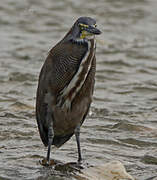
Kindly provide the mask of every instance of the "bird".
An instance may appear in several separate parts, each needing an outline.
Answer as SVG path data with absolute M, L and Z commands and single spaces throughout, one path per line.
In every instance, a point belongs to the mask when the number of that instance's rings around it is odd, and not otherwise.
M 41 69 L 39 77 L 37 90 L 36 97 L 36 117 L 39 133 L 42 141 L 45 146 L 48 147 L 46 161 L 43 165 L 50 166 L 50 160 L 51 146 L 53 145 L 59 148 L 66 142 L 75 134 L 77 144 L 78 156 L 78 162 L 82 161 L 81 149 L 80 144 L 80 129 L 89 111 L 92 100 L 94 88 L 95 81 L 96 63 L 96 40 L 95 36 L 101 34 L 101 32 L 97 27 L 96 20 L 90 17 L 79 17 L 66 34 L 49 52 L 47 57 Z

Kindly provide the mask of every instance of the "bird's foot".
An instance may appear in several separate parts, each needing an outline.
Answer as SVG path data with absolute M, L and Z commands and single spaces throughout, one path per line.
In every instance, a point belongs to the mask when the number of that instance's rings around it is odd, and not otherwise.
M 80 165 L 81 165 L 83 161 L 81 157 L 79 158 L 78 159 L 77 164 Z
M 49 160 L 49 161 L 45 158 L 42 160 L 38 162 L 43 166 L 47 166 L 46 167 L 50 166 L 54 166 L 56 164 L 54 160 Z
M 76 162 L 69 162 L 67 163 L 63 164 L 65 163 L 60 163 L 55 166 L 55 170 L 65 172 L 76 172 L 76 171 L 80 172 L 82 168 L 83 170 L 83 167 L 79 164 Z

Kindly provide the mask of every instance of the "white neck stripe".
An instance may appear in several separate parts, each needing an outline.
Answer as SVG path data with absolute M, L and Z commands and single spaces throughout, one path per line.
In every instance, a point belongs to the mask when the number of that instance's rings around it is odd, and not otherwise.
M 93 53 L 90 61 L 89 64 L 87 71 L 83 79 L 80 84 L 76 89 L 75 92 L 73 92 L 71 99 L 67 98 L 69 93 L 73 87 L 75 87 L 79 79 L 79 77 L 83 70 L 84 65 L 86 62 L 91 51 L 90 48 L 91 50 L 91 43 L 90 41 L 86 41 L 88 42 L 88 49 L 84 57 L 81 62 L 80 66 L 78 70 L 74 76 L 69 84 L 63 89 L 59 98 L 59 100 L 58 105 L 64 107 L 68 108 L 68 110 L 71 106 L 71 103 L 73 99 L 74 99 L 76 95 L 82 87 L 82 86 L 84 83 L 90 70 L 94 53 Z M 95 48 L 95 40 L 94 38 L 94 43 L 93 48 Z M 62 101 L 65 97 L 65 101 L 63 103 Z

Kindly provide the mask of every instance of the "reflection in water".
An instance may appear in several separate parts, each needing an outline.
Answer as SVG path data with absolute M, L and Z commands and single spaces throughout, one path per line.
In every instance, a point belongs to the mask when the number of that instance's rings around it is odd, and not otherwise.
M 51 179 L 72 179 L 71 174 L 42 167 L 38 162 L 45 156 L 44 148 L 40 141 L 36 123 L 34 110 L 35 104 L 35 96 L 39 71 L 49 49 L 61 39 L 76 19 L 80 16 L 91 16 L 97 19 L 97 23 L 103 33 L 100 39 L 104 41 L 104 45 L 97 44 L 97 63 L 96 84 L 93 103 L 88 117 L 82 129 L 81 137 L 82 153 L 86 163 L 95 166 L 114 159 L 119 160 L 125 164 L 129 173 L 139 179 L 145 179 L 156 175 L 157 170 L 156 166 L 157 150 L 157 128 L 156 124 L 157 114 L 157 98 L 156 94 L 157 88 L 157 60 L 156 55 L 157 37 L 156 32 L 157 26 L 155 22 L 157 17 L 156 4 L 156 0 L 124 0 L 116 1 L 110 0 L 86 1 L 86 4 L 83 0 L 75 1 L 53 1 L 49 0 L 45 1 L 32 1 L 7 0 L 0 4 L 0 37 L 1 41 L 0 46 L 0 147 L 0 179 Z M 63 163 L 71 162 L 76 160 L 77 150 L 75 141 L 73 138 L 61 148 L 52 152 L 52 157 Z

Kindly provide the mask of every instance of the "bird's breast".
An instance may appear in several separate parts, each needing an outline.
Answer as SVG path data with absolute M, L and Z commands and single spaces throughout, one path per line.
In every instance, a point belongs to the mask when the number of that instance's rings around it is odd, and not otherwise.
M 93 59 L 95 55 L 95 50 L 96 46 L 95 39 L 93 40 L 89 40 L 87 41 L 88 47 L 86 52 L 82 59 L 78 69 L 77 71 L 70 82 L 69 83 L 69 84 L 65 86 L 58 97 L 58 101 L 57 106 L 58 106 L 64 109 L 70 110 L 71 108 L 72 102 L 76 96 L 77 94 L 81 89 L 87 78 L 87 76 L 91 68 Z

